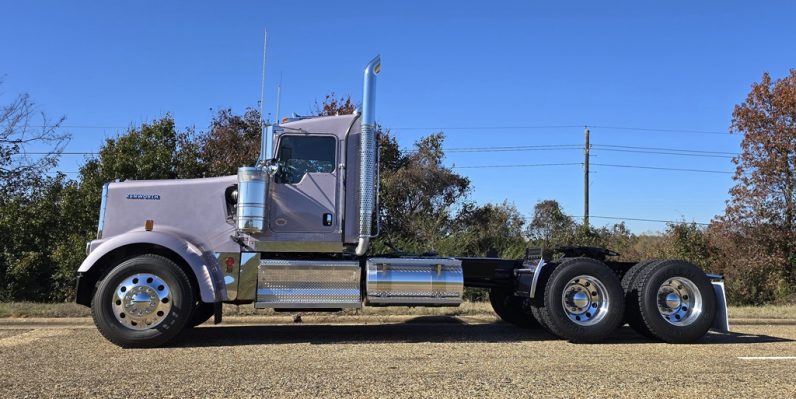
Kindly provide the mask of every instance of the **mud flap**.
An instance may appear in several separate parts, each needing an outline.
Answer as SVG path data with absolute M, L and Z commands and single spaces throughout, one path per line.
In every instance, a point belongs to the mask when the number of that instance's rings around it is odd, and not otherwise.
M 716 311 L 713 322 L 711 326 L 711 330 L 723 333 L 729 333 L 730 329 L 728 315 L 728 311 L 726 297 L 726 293 L 723 276 L 719 275 L 708 274 L 712 284 L 716 300 Z
M 222 319 L 223 302 L 215 302 L 214 305 L 214 324 L 218 324 L 221 323 Z

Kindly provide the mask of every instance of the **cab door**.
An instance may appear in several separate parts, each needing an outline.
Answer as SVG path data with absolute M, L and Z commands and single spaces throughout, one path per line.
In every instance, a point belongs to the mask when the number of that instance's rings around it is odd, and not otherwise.
M 277 159 L 280 170 L 274 175 L 270 189 L 271 199 L 269 213 L 269 229 L 276 233 L 329 233 L 338 231 L 337 199 L 338 181 L 340 173 L 337 169 L 338 139 L 333 135 L 311 134 L 284 134 L 279 137 L 277 148 Z

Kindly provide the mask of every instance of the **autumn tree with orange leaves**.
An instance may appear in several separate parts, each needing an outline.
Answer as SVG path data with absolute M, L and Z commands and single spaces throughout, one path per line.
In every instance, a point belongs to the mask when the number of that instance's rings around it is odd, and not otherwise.
M 735 185 L 731 190 L 725 214 L 717 220 L 711 230 L 715 245 L 716 265 L 727 273 L 729 281 L 734 281 L 732 290 L 743 302 L 762 303 L 794 294 L 796 283 L 796 169 L 796 69 L 791 69 L 786 77 L 774 81 L 768 73 L 763 74 L 761 81 L 752 85 L 751 91 L 744 102 L 735 106 L 731 128 L 744 136 L 741 144 L 742 154 L 734 159 L 736 170 L 734 177 Z

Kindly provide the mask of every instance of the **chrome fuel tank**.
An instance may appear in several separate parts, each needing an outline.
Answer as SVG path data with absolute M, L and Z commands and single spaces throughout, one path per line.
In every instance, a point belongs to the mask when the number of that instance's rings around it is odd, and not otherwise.
M 249 234 L 256 234 L 262 232 L 265 226 L 265 205 L 268 174 L 262 167 L 242 167 L 238 169 L 238 188 L 237 215 L 236 226 L 239 231 Z
M 456 306 L 462 302 L 463 286 L 463 274 L 460 260 L 449 258 L 372 258 L 367 260 L 366 288 L 367 292 L 366 303 L 372 305 L 448 306 Z

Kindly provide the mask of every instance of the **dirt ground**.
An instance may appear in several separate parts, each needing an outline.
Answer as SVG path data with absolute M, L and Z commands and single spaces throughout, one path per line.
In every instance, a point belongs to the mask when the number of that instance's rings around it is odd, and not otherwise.
M 400 316 L 378 317 L 344 317 L 333 321 L 309 317 L 299 324 L 248 317 L 232 318 L 218 326 L 204 325 L 185 333 L 171 348 L 123 350 L 105 341 L 87 318 L 0 320 L 0 397 L 117 397 L 128 395 L 151 397 L 498 397 L 516 396 L 545 397 L 796 397 L 796 327 L 793 323 L 734 325 L 732 335 L 710 334 L 694 345 L 673 345 L 647 341 L 625 326 L 605 343 L 589 345 L 570 344 L 539 331 L 522 330 L 490 318 L 471 316 Z

